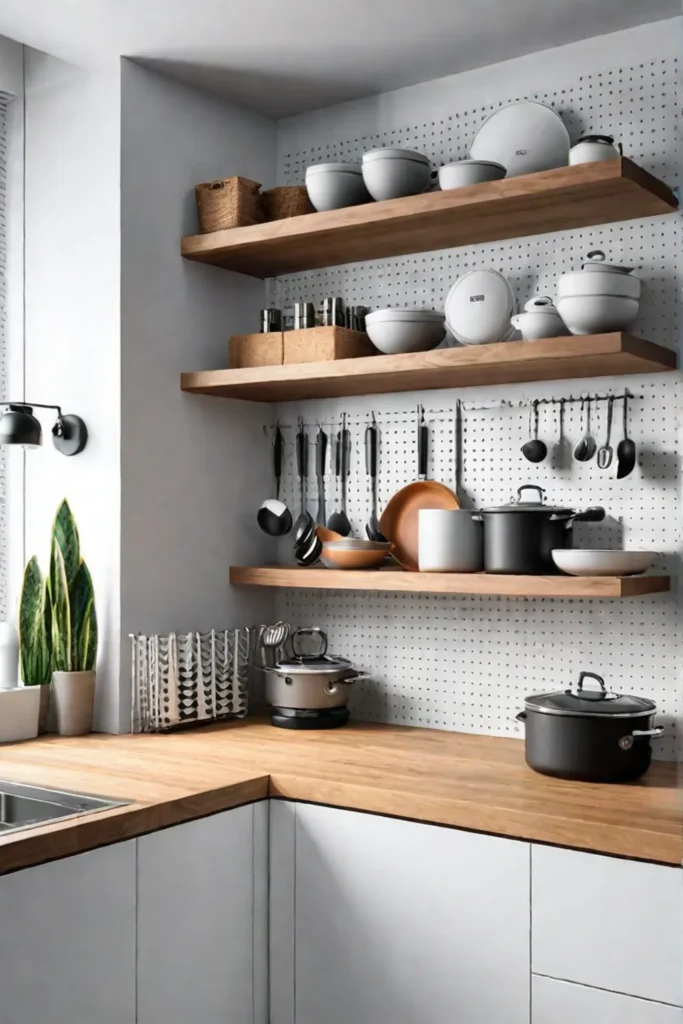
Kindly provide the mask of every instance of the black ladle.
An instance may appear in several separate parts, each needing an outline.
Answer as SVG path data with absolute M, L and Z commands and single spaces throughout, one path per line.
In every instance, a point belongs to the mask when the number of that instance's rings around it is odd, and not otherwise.
M 628 403 L 629 395 L 624 393 L 623 404 L 623 429 L 624 435 L 617 448 L 617 458 L 618 462 L 617 473 L 617 479 L 622 479 L 628 476 L 634 470 L 636 459 L 636 446 L 633 440 L 628 437 Z
M 379 432 L 373 412 L 372 422 L 366 429 L 365 437 L 366 455 L 366 472 L 371 481 L 372 507 L 372 512 L 366 527 L 366 533 L 369 540 L 377 542 L 386 542 L 386 538 L 381 532 L 377 515 L 378 507 L 377 479 L 378 473 Z
M 546 444 L 538 438 L 539 428 L 539 423 L 538 400 L 534 400 L 530 408 L 530 433 L 531 431 L 531 422 L 533 416 L 534 430 L 534 437 L 522 446 L 521 451 L 525 458 L 532 463 L 540 463 L 546 458 L 548 451 Z
M 280 500 L 280 493 L 284 448 L 284 438 L 280 427 L 277 423 L 273 445 L 273 470 L 276 482 L 276 497 L 266 499 L 262 504 L 257 513 L 257 521 L 261 530 L 271 536 L 281 536 L 287 534 L 291 529 L 293 520 L 291 512 L 285 503 Z
M 309 542 L 312 538 L 315 528 L 315 521 L 306 508 L 309 455 L 308 438 L 302 417 L 299 417 L 299 428 L 296 438 L 296 458 L 300 489 L 300 513 L 294 525 L 294 542 L 295 546 L 304 542 Z

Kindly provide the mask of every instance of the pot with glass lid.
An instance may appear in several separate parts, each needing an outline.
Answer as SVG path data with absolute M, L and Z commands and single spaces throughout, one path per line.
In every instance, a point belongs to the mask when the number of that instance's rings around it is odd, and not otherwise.
M 657 706 L 647 698 L 609 692 L 602 677 L 592 672 L 586 671 L 580 673 L 576 688 L 528 696 L 525 701 L 525 709 L 515 717 L 525 724 L 525 752 L 527 764 L 537 772 L 555 777 L 591 782 L 607 783 L 626 782 L 638 778 L 648 770 L 652 757 L 651 740 L 661 737 L 665 727 L 653 725 Z M 598 689 L 585 687 L 586 678 L 598 682 Z
M 295 631 L 291 638 L 293 657 L 278 662 L 271 668 L 266 669 L 266 701 L 274 707 L 303 710 L 316 710 L 343 707 L 347 704 L 353 683 L 367 677 L 356 670 L 348 659 L 327 653 L 327 636 L 322 630 L 315 628 L 302 628 Z M 310 655 L 303 652 L 303 637 L 315 637 L 318 643 L 318 650 Z

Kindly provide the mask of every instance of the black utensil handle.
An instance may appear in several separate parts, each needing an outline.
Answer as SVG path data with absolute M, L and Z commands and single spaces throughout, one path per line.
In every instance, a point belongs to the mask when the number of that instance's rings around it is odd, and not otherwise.
M 582 512 L 577 513 L 572 519 L 575 523 L 577 521 L 586 522 L 602 522 L 605 518 L 605 508 L 598 506 L 594 507 L 591 507 Z
M 317 436 L 316 449 L 316 475 L 323 478 L 325 474 L 327 451 L 328 437 L 324 430 L 320 429 Z
M 341 431 L 339 431 L 336 437 L 335 452 L 335 475 L 338 479 L 341 475 Z
M 429 428 L 427 424 L 421 424 L 418 429 L 418 477 L 423 478 L 427 476 L 429 452 Z
M 297 433 L 296 440 L 296 448 L 297 472 L 300 479 L 305 479 L 308 474 L 308 437 L 303 429 Z
M 377 428 L 373 425 L 367 427 L 365 435 L 366 455 L 366 473 L 372 478 L 377 477 L 377 446 L 378 436 Z
M 282 472 L 284 448 L 284 437 L 278 425 L 276 428 L 273 446 L 273 467 L 276 484 L 276 497 L 279 498 L 280 481 L 282 476 Z
M 341 449 L 340 460 L 340 474 L 343 481 L 348 477 L 350 459 L 351 443 L 351 436 L 349 430 L 345 428 L 340 432 L 340 445 Z

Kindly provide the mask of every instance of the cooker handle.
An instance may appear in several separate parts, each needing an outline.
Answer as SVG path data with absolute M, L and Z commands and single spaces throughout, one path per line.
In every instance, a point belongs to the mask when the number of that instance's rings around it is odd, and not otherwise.
M 585 522 L 600 522 L 604 520 L 606 515 L 604 507 L 599 506 L 591 507 L 582 512 L 579 512 L 572 516 L 569 522 L 574 522 L 578 521 Z
M 350 675 L 343 678 L 327 682 L 325 685 L 325 693 L 331 696 L 337 693 L 339 686 L 348 686 L 356 682 L 371 680 L 370 674 L 359 673 L 354 675 Z
M 528 485 L 521 485 L 517 490 L 517 503 L 522 505 L 529 502 L 522 502 L 522 492 L 525 490 L 533 490 L 537 492 L 538 496 L 538 500 L 540 504 L 543 504 L 545 500 L 545 490 L 541 487 L 537 485 Z
M 603 678 L 594 672 L 588 671 L 582 671 L 579 676 L 577 692 L 583 691 L 583 687 L 584 679 L 589 678 L 596 680 L 599 683 L 602 694 L 606 693 L 606 686 Z
M 642 737 L 661 738 L 665 731 L 665 727 L 661 725 L 647 730 L 632 730 L 631 736 L 635 737 Z
M 317 636 L 320 641 L 320 650 L 315 657 L 325 657 L 328 647 L 328 640 L 327 635 L 322 629 L 315 627 L 303 627 L 296 630 L 291 637 L 292 650 L 295 657 L 301 657 L 302 653 L 296 642 L 297 638 L 303 636 Z
M 519 712 L 515 717 L 515 720 L 519 722 L 526 722 L 527 718 L 527 714 L 526 711 L 521 711 L 523 712 Z

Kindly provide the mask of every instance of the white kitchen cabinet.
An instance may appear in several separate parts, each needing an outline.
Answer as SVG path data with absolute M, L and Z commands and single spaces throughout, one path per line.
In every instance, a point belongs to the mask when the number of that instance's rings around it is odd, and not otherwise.
M 593 988 L 589 988 L 571 983 L 543 977 L 534 976 L 532 980 L 532 1013 L 531 1024 L 683 1024 L 683 1008 Z
M 534 845 L 532 853 L 532 969 L 534 973 L 675 1005 L 683 1005 L 683 873 L 682 869 Z
M 522 842 L 320 806 L 295 805 L 294 995 L 296 1024 L 438 1024 L 529 1024 L 529 845 Z M 291 1016 L 274 1014 L 276 1024 L 292 1024 Z M 282 919 L 277 924 L 284 944 L 288 935 Z
M 263 803 L 241 807 L 154 833 L 138 839 L 138 904 L 137 927 L 138 949 L 138 1024 L 264 1024 L 267 1017 L 267 956 L 266 896 L 267 806 Z
M 135 1024 L 135 842 L 125 842 L 0 877 L 0 1022 L 6 1024 Z

